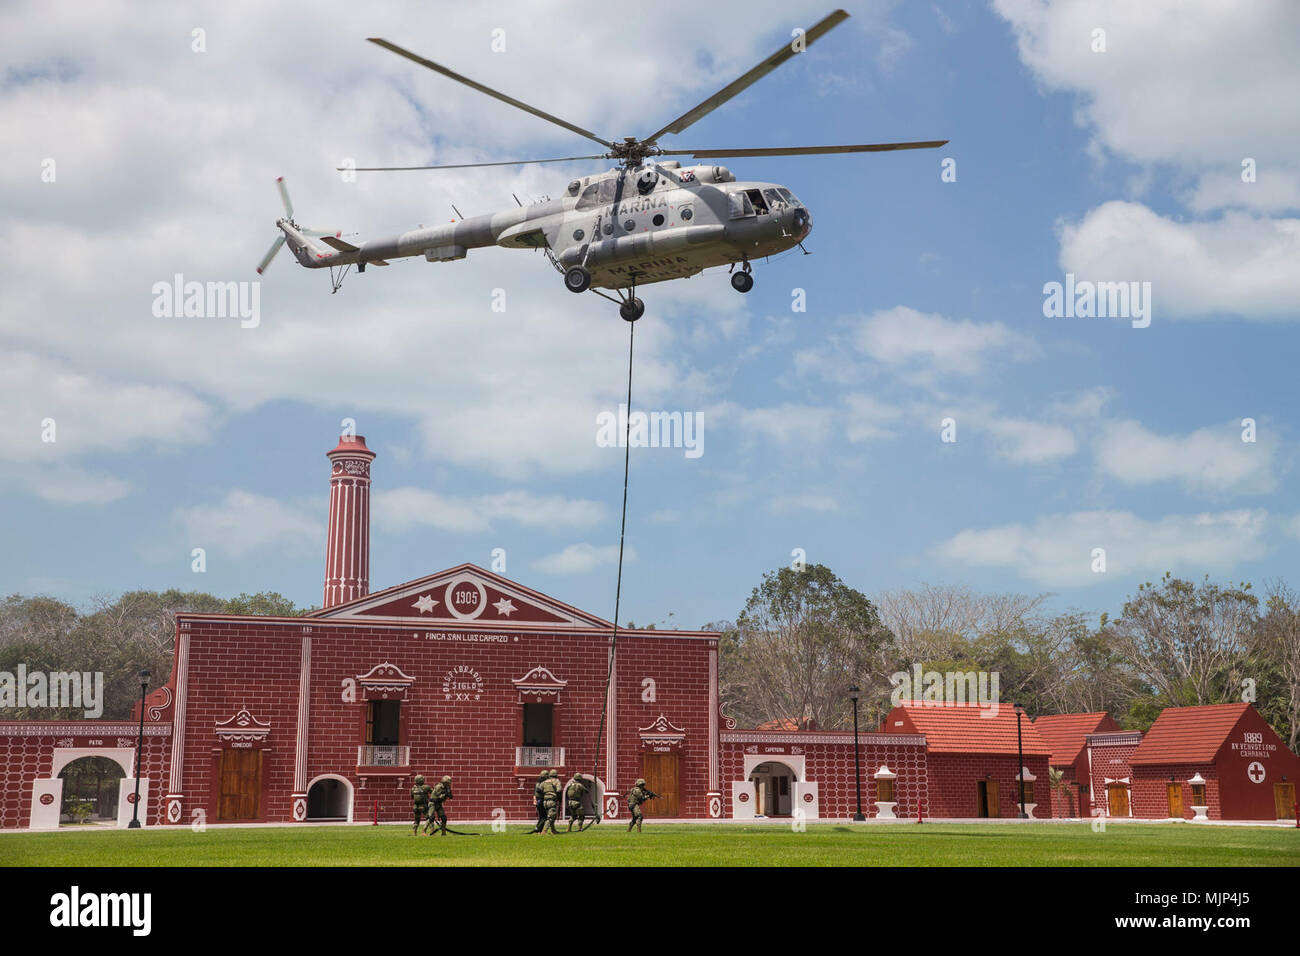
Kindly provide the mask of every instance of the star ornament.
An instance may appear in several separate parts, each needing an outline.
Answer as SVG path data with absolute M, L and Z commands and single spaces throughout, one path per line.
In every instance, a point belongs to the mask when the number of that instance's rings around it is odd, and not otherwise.
M 421 614 L 426 613 L 430 613 L 439 602 L 427 595 L 421 595 L 418 599 L 412 606 L 417 609 Z
M 508 617 L 513 612 L 517 609 L 510 599 L 504 598 L 493 604 L 500 615 Z

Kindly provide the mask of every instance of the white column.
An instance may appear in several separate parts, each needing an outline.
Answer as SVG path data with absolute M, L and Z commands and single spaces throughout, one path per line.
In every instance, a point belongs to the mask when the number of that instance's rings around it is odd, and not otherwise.
M 311 637 L 309 633 L 302 636 L 297 722 L 296 753 L 293 788 L 295 794 L 305 794 L 307 778 L 307 760 L 309 717 L 311 649 Z
M 709 649 L 709 716 L 708 731 L 709 761 L 708 791 L 719 791 L 719 711 L 718 688 L 718 651 L 716 645 Z
M 607 727 L 606 756 L 607 776 L 605 785 L 607 790 L 616 791 L 618 786 L 617 781 L 617 688 L 618 680 L 616 657 L 611 663 L 611 679 L 609 685 L 607 700 Z M 613 647 L 611 642 L 611 656 L 613 653 Z

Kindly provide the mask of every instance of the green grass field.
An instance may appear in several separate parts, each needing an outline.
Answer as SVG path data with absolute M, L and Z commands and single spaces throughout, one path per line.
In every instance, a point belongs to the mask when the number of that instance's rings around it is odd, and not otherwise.
M 865 826 L 814 824 L 798 834 L 786 826 L 647 824 L 642 834 L 627 834 L 622 823 L 611 821 L 583 832 L 555 837 L 531 835 L 520 824 L 496 834 L 487 826 L 460 826 L 478 836 L 413 837 L 404 826 L 359 827 L 209 828 L 200 834 L 189 830 L 108 830 L 0 835 L 0 865 L 13 866 L 559 866 L 946 866 L 1300 866 L 1300 829 L 1236 828 L 1154 824 L 1116 825 L 1095 833 L 1088 824 Z

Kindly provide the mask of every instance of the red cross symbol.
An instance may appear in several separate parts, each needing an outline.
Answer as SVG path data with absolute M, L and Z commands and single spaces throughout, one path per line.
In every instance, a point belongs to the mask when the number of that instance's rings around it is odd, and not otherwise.
M 1265 770 L 1262 764 L 1258 762 L 1253 762 L 1248 766 L 1247 774 L 1253 782 L 1258 783 L 1264 779 L 1265 775 Z

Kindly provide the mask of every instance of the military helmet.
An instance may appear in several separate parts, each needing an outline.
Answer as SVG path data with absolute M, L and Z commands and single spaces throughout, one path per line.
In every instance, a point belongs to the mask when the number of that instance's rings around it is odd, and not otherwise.
M 415 784 L 423 784 L 425 781 L 425 777 L 422 775 L 417 775 L 414 779 Z
M 644 778 L 639 778 L 636 782 L 635 786 L 641 787 L 646 787 L 646 782 Z
M 452 779 L 450 775 L 447 775 L 443 777 L 441 782 L 446 783 L 450 783 Z

